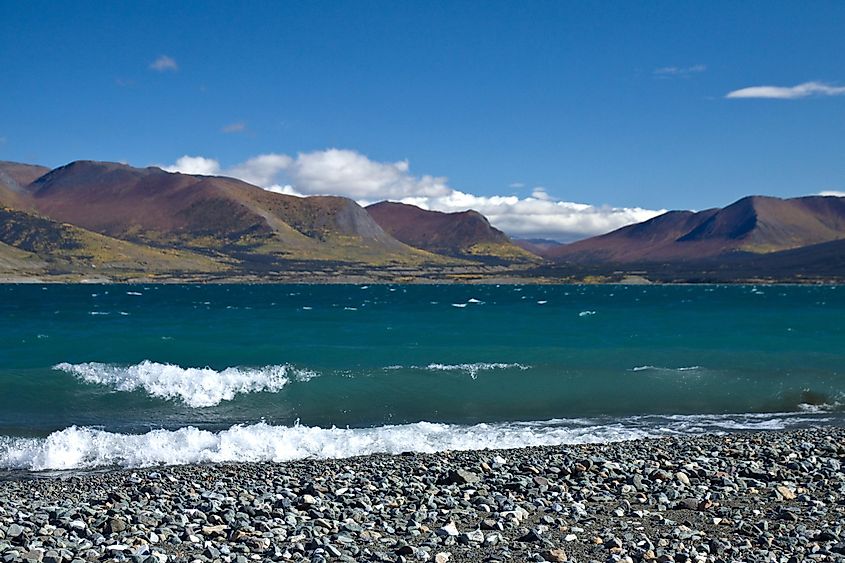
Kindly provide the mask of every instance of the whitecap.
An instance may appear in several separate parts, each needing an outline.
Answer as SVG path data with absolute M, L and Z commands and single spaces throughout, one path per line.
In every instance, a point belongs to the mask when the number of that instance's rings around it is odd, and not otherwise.
M 259 368 L 244 368 L 230 367 L 220 371 L 209 368 L 184 368 L 177 365 L 147 361 L 135 365 L 123 366 L 94 362 L 77 364 L 61 363 L 54 366 L 55 370 L 67 372 L 87 383 L 109 386 L 115 390 L 127 392 L 142 390 L 152 396 L 167 400 L 178 400 L 192 408 L 209 407 L 234 399 L 237 394 L 264 392 L 278 392 L 288 383 L 291 376 L 300 381 L 306 381 L 316 377 L 316 373 L 305 370 L 299 370 L 288 365 L 276 365 Z
M 634 372 L 647 371 L 670 372 L 682 372 L 697 371 L 702 369 L 702 367 L 697 365 L 689 366 L 675 367 L 677 368 L 668 367 L 664 367 L 649 365 L 644 365 L 631 368 L 630 371 Z
M 522 371 L 530 369 L 530 366 L 517 363 L 487 363 L 482 362 L 478 363 L 449 364 L 435 363 L 428 364 L 424 369 L 428 371 L 462 371 L 467 373 L 475 380 L 479 372 L 494 370 L 518 369 Z
M 458 308 L 463 308 L 467 306 L 467 303 L 453 303 L 452 306 Z
M 141 296 L 144 295 L 140 292 L 131 291 L 127 291 L 126 294 L 126 295 L 135 296 Z
M 578 316 L 581 317 L 591 316 L 596 314 L 596 311 L 586 310 L 584 311 L 579 312 Z

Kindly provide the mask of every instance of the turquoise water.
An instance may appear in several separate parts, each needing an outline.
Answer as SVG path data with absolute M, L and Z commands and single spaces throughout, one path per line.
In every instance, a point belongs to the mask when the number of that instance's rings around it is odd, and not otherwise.
M 839 423 L 845 378 L 845 288 L 834 286 L 545 286 L 61 285 L 3 285 L 0 296 L 0 467 L 37 469 L 229 459 L 277 459 L 389 451 L 604 440 L 672 432 L 694 432 Z M 166 454 L 176 446 L 196 453 L 183 459 Z M 228 438 L 239 440 L 231 453 L 224 452 Z

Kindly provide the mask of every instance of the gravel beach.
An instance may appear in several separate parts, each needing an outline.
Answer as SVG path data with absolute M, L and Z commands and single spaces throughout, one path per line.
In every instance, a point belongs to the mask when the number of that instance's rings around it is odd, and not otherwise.
M 0 557 L 4 561 L 74 562 L 111 560 L 156 563 L 168 561 L 430 561 L 434 562 L 505 561 L 845 561 L 845 429 L 831 427 L 790 431 L 656 439 L 605 444 L 389 456 L 383 455 L 324 461 L 162 467 L 71 475 L 16 475 L 0 483 Z

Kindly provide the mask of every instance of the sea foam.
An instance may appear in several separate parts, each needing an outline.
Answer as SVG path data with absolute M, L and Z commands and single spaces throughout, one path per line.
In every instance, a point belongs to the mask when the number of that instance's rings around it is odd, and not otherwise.
M 494 370 L 499 370 L 518 369 L 522 371 L 530 369 L 530 366 L 516 363 L 489 363 L 481 362 L 479 363 L 449 364 L 435 363 L 428 364 L 424 369 L 428 371 L 460 371 L 469 374 L 472 379 L 476 379 L 479 372 Z
M 304 382 L 316 376 L 314 372 L 296 369 L 288 365 L 276 365 L 257 368 L 246 368 L 230 367 L 220 371 L 209 368 L 185 368 L 172 364 L 144 361 L 136 365 L 124 366 L 94 362 L 76 364 L 62 363 L 55 365 L 54 369 L 70 373 L 86 383 L 105 385 L 119 391 L 130 391 L 143 390 L 153 396 L 168 400 L 179 400 L 191 408 L 210 407 L 231 400 L 238 394 L 262 392 L 278 392 L 293 378 Z
M 628 418 L 616 420 L 588 419 L 565 419 L 531 422 L 516 422 L 464 425 L 423 422 L 367 428 L 323 428 L 300 425 L 276 426 L 263 423 L 239 425 L 217 432 L 188 427 L 172 430 L 159 429 L 140 434 L 120 434 L 92 428 L 72 426 L 43 438 L 22 438 L 0 437 L 0 469 L 33 471 L 131 467 L 216 462 L 279 462 L 308 458 L 327 459 L 379 453 L 396 454 L 409 451 L 428 453 L 450 450 L 477 450 L 587 443 L 602 443 L 670 435 L 713 433 L 742 430 L 780 429 L 822 421 L 818 418 L 783 413 L 762 415 L 684 415 Z

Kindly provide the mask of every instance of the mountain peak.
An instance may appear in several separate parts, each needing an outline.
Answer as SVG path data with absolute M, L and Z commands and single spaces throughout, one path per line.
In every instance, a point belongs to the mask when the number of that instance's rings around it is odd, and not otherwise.
M 366 207 L 367 211 L 384 230 L 397 239 L 411 246 L 440 254 L 458 257 L 484 258 L 493 262 L 505 260 L 529 261 L 537 258 L 533 255 L 512 243 L 507 235 L 491 226 L 486 217 L 474 210 L 470 210 L 450 213 L 422 209 L 416 206 L 397 202 L 383 201 Z

